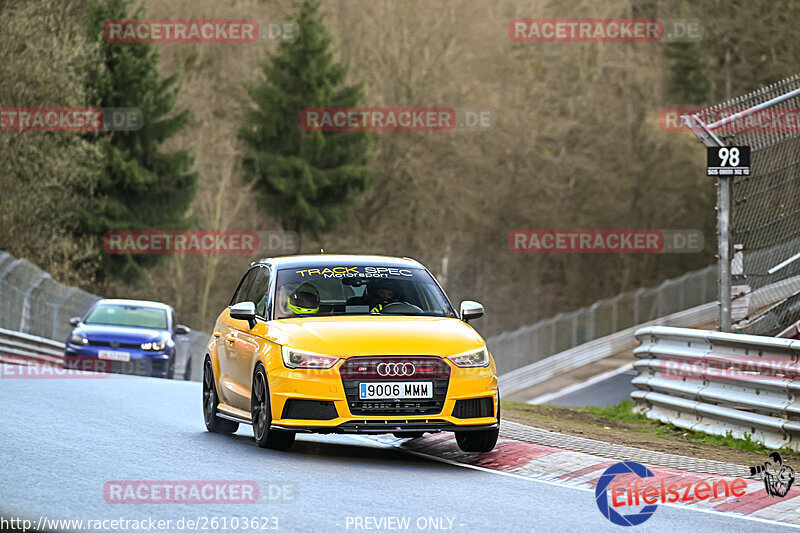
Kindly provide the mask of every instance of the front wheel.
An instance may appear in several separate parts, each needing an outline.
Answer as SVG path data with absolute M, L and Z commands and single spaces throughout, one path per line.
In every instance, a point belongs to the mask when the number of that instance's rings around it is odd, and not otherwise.
M 251 393 L 251 414 L 254 436 L 259 447 L 280 450 L 290 448 L 295 440 L 295 432 L 270 429 L 271 421 L 271 407 L 266 375 L 263 366 L 258 366 L 254 375 Z
M 457 443 L 460 449 L 465 452 L 489 452 L 493 450 L 497 441 L 499 433 L 499 429 L 492 429 L 488 430 L 470 431 L 456 432 L 455 434 Z
M 204 419 L 206 427 L 209 432 L 229 434 L 234 432 L 238 429 L 239 423 L 217 417 L 217 407 L 219 403 L 216 390 L 211 360 L 207 358 L 204 365 L 203 380 L 203 409 Z
M 168 364 L 169 364 L 168 369 L 166 376 L 166 379 L 174 379 L 175 367 L 175 361 L 176 355 L 174 352 L 170 357 Z

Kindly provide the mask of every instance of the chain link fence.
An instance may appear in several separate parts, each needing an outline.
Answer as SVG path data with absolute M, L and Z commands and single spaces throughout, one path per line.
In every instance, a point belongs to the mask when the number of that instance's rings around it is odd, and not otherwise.
M 785 319 L 798 320 L 799 316 L 786 310 L 800 308 L 800 295 L 790 297 L 794 302 L 765 309 L 754 308 L 749 295 L 763 287 L 775 287 L 775 297 L 767 300 L 776 300 L 783 281 L 790 281 L 800 276 L 800 74 L 783 81 L 701 111 L 691 117 L 697 125 L 693 130 L 707 146 L 751 146 L 750 175 L 731 177 L 730 206 L 730 275 L 733 331 L 763 335 L 772 335 L 787 325 Z
M 500 374 L 522 367 L 582 344 L 649 321 L 714 301 L 717 294 L 717 278 L 716 267 L 710 266 L 664 282 L 655 288 L 642 288 L 636 291 L 623 293 L 611 298 L 598 301 L 592 305 L 567 314 L 561 314 L 546 320 L 489 338 L 487 343 L 494 356 Z
M 73 329 L 69 322 L 70 317 L 83 316 L 100 297 L 77 288 L 65 286 L 52 279 L 49 274 L 26 260 L 16 258 L 4 251 L 0 251 L 0 328 L 64 342 Z M 195 380 L 200 380 L 203 351 L 209 338 L 208 334 L 192 330 L 188 335 L 177 336 L 178 348 L 176 367 L 176 375 L 186 376 L 185 372 L 189 369 L 189 376 Z

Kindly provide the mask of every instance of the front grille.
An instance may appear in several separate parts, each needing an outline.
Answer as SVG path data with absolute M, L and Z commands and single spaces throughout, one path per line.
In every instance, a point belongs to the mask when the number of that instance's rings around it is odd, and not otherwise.
M 461 419 L 473 418 L 494 417 L 493 401 L 492 397 L 486 397 L 473 399 L 457 400 L 454 407 L 452 416 Z
M 354 357 L 347 359 L 340 369 L 344 389 L 350 412 L 354 415 L 425 415 L 441 413 L 449 384 L 450 366 L 440 358 L 428 356 L 386 356 L 382 357 L 368 356 L 366 357 Z M 359 382 L 380 382 L 382 381 L 430 381 L 433 385 L 433 397 L 429 399 L 389 400 L 360 400 L 358 396 Z M 411 363 L 414 367 L 413 373 L 404 372 L 403 375 L 382 375 L 377 368 L 382 363 Z
M 104 341 L 90 340 L 87 345 L 96 346 L 109 347 L 118 348 L 137 349 L 141 349 L 141 344 L 125 343 L 119 343 L 115 341 Z
M 289 399 L 285 404 L 282 416 L 283 419 L 325 420 L 331 420 L 337 418 L 338 414 L 332 401 L 324 401 L 293 399 Z

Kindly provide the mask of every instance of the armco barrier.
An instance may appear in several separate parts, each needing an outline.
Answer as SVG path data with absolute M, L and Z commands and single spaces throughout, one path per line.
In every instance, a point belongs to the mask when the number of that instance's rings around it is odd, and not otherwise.
M 501 371 L 500 380 L 501 390 L 506 396 L 543 382 L 556 376 L 602 359 L 623 350 L 632 350 L 636 345 L 635 332 L 644 326 L 661 325 L 680 327 L 691 327 L 713 322 L 717 316 L 718 303 L 715 301 L 710 303 L 661 317 L 585 343 L 509 372 L 502 373 L 503 363 L 506 352 L 497 353 L 491 339 L 487 341 Z M 800 289 L 800 275 L 761 288 L 751 293 L 750 308 L 756 310 L 766 307 L 773 303 L 773 298 L 786 298 Z M 518 350 L 524 349 L 519 345 Z
M 688 273 L 678 278 L 665 281 L 656 287 L 639 289 L 596 302 L 592 305 L 570 313 L 563 313 L 551 318 L 488 338 L 487 343 L 496 361 L 500 375 L 508 373 L 549 357 L 569 351 L 573 347 L 611 336 L 617 332 L 626 331 L 657 319 L 712 302 L 716 300 L 716 267 L 707 267 L 700 270 Z
M 634 334 L 641 324 L 583 344 L 510 372 L 500 375 L 499 380 L 500 391 L 505 397 L 551 379 L 556 376 L 594 362 L 626 349 L 631 350 L 636 346 Z M 652 321 L 647 324 L 669 324 L 679 326 L 697 325 L 713 321 L 717 312 L 717 302 L 707 304 L 666 316 Z M 493 353 L 497 361 L 498 356 Z
M 642 344 L 633 351 L 638 360 L 633 364 L 640 374 L 632 381 L 638 389 L 631 394 L 639 409 L 649 417 L 681 427 L 717 435 L 731 434 L 742 439 L 749 436 L 771 448 L 789 447 L 800 451 L 800 380 L 793 379 L 800 367 L 800 341 L 711 331 L 658 326 L 640 328 L 635 335 Z
M 15 364 L 25 364 L 38 362 L 62 366 L 63 360 L 64 344 L 55 341 L 4 329 L 0 329 L 0 362 Z

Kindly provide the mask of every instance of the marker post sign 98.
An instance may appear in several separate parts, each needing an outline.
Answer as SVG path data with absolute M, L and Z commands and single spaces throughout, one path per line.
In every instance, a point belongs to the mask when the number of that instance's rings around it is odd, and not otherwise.
M 750 173 L 750 146 L 731 146 L 729 147 L 707 147 L 707 176 L 748 176 Z

